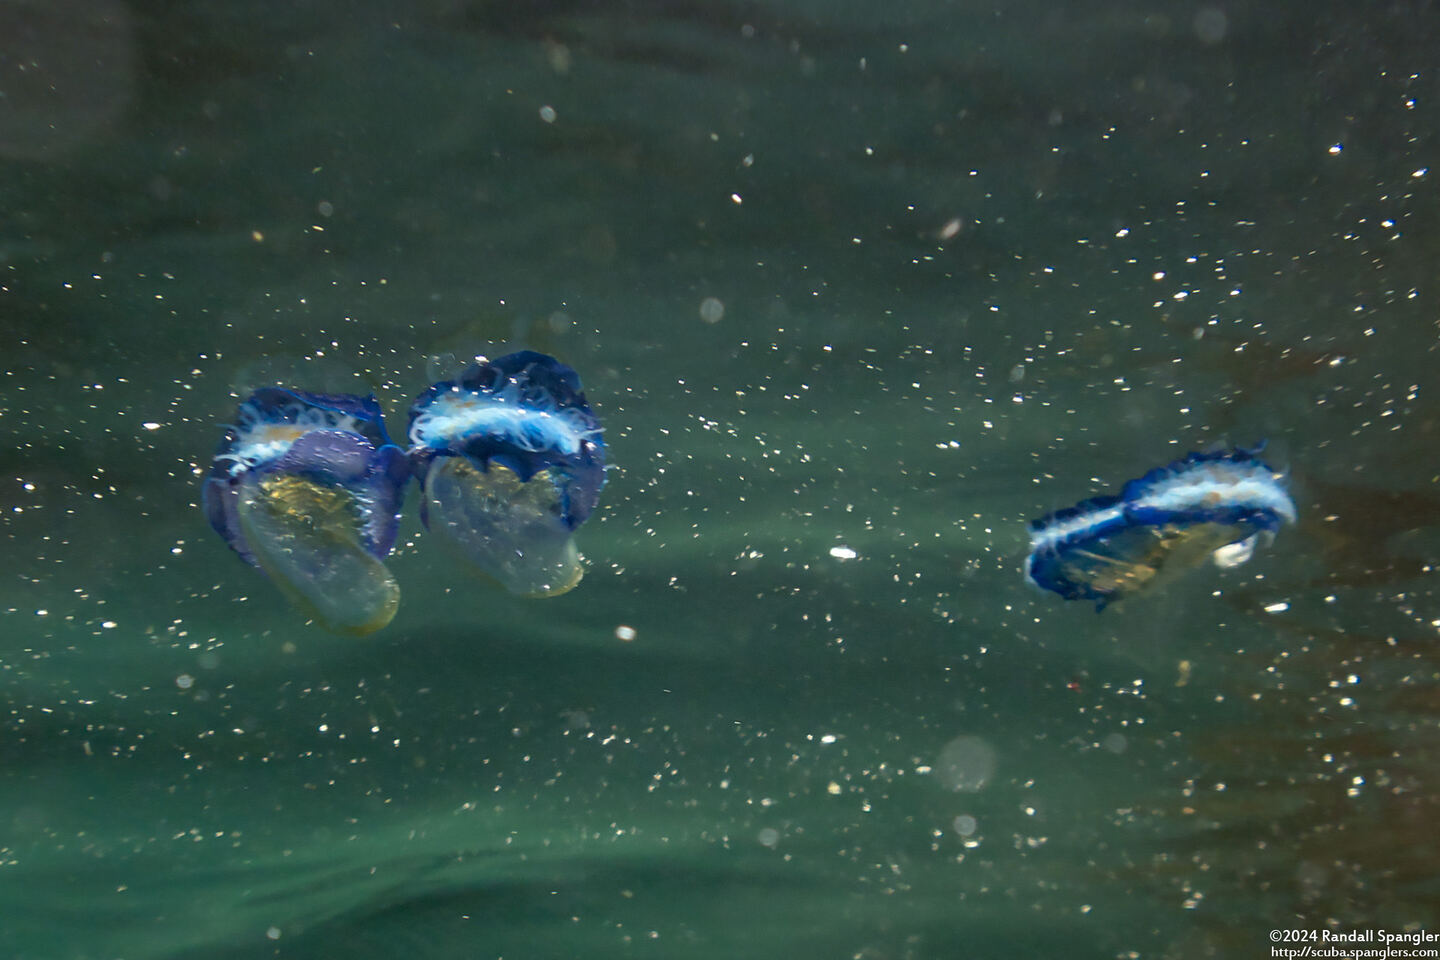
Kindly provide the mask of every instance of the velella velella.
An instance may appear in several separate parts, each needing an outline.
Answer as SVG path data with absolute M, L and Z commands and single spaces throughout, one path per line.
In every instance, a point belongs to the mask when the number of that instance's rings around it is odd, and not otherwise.
M 524 349 L 492 360 L 477 360 L 454 379 L 434 383 L 411 406 L 408 428 L 411 461 L 422 488 L 421 521 L 451 544 L 466 561 L 513 593 L 532 597 L 555 596 L 574 588 L 584 572 L 572 534 L 593 512 L 605 480 L 605 447 L 601 425 L 585 399 L 577 372 L 548 355 Z
M 400 590 L 383 561 L 394 545 L 409 466 L 405 453 L 388 439 L 376 397 L 345 394 L 318 394 L 269 386 L 256 391 L 238 407 L 235 423 L 227 426 L 203 488 L 204 509 L 211 525 L 238 555 L 267 574 L 290 600 L 328 630 L 355 635 L 369 634 L 389 623 L 398 607 Z
M 1028 580 L 1069 600 L 1093 600 L 1098 609 L 1159 582 L 1163 577 L 1198 565 L 1208 557 L 1224 568 L 1248 561 L 1258 541 L 1296 519 L 1296 508 L 1286 489 L 1283 476 L 1257 458 L 1258 449 L 1194 453 L 1127 483 L 1119 496 L 1099 496 L 1031 522 L 1031 550 L 1025 567 Z

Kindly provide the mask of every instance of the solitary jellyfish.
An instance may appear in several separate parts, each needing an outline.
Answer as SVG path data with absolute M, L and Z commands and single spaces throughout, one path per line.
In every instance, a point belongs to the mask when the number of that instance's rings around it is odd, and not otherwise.
M 1031 549 L 1026 568 L 1028 580 L 1069 600 L 1094 600 L 1098 609 L 1159 582 L 1165 576 L 1198 565 L 1208 557 L 1224 568 L 1248 562 L 1260 538 L 1271 538 L 1283 523 L 1294 523 L 1297 511 L 1281 475 L 1257 458 L 1257 451 L 1238 450 L 1193 454 L 1126 484 L 1119 496 L 1097 497 L 1031 522 Z
M 409 466 L 403 451 L 389 440 L 375 396 L 316 394 L 271 387 L 260 389 L 239 406 L 235 424 L 228 426 L 203 487 L 204 508 L 211 525 L 244 560 L 262 569 L 292 602 L 328 630 L 362 636 L 384 627 L 393 618 L 399 602 L 400 589 L 382 561 L 393 548 Z
M 421 519 L 474 567 L 515 594 L 538 598 L 565 593 L 578 584 L 584 572 L 572 533 L 592 514 L 605 481 L 605 447 L 601 425 L 586 401 L 577 372 L 550 356 L 532 351 L 521 351 L 468 366 L 458 378 L 433 384 L 412 404 L 408 428 L 413 468 L 422 485 Z

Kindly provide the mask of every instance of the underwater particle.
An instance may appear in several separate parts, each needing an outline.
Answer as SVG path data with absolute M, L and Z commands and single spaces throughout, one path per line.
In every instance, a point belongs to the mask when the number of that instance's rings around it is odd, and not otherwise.
M 1248 538 L 1244 540 L 1217 548 L 1212 554 L 1212 558 L 1216 566 L 1221 569 L 1231 569 L 1247 563 L 1253 556 L 1257 538 Z
M 858 552 L 852 548 L 843 544 L 829 548 L 829 555 L 835 559 L 844 560 L 852 560 L 858 558 Z
M 969 837 L 973 835 L 978 828 L 978 821 L 974 816 L 967 814 L 956 815 L 952 822 L 953 828 L 957 834 L 963 837 Z
M 1228 28 L 1228 17 L 1223 11 L 1215 7 L 1206 6 L 1199 9 L 1193 18 L 1192 25 L 1197 38 L 1203 43 L 1210 45 L 1218 43 L 1225 38 Z
M 1098 608 L 1162 581 L 1161 573 L 1170 575 L 1195 566 L 1211 557 L 1221 567 L 1246 561 L 1261 538 L 1270 539 L 1282 524 L 1295 522 L 1297 511 L 1281 476 L 1250 451 L 1240 450 L 1193 454 L 1126 484 L 1119 496 L 1096 497 L 1031 522 L 1031 549 L 1026 566 L 1027 580 L 1068 600 L 1093 600 Z
M 437 532 L 470 566 L 518 596 L 552 597 L 571 590 L 584 573 L 572 534 L 593 512 L 605 481 L 606 450 L 601 425 L 586 401 L 577 372 L 550 356 L 532 351 L 521 351 L 471 365 L 458 378 L 433 384 L 412 404 L 409 421 L 410 459 L 422 487 L 421 517 L 427 528 Z
M 553 124 L 557 118 L 557 114 L 554 108 L 548 105 L 544 105 L 539 110 L 539 116 L 542 121 L 548 124 Z
M 988 785 L 996 772 L 997 764 L 996 752 L 986 739 L 977 736 L 963 735 L 950 740 L 942 749 L 934 765 L 936 775 L 944 785 L 955 792 L 978 792 Z
M 757 840 L 762 845 L 773 850 L 778 844 L 780 837 L 779 831 L 771 827 L 766 827 L 758 831 Z
M 297 607 L 324 627 L 335 632 L 362 636 L 388 625 L 398 606 L 400 589 L 382 562 L 394 545 L 409 466 L 403 451 L 388 439 L 377 399 L 347 394 L 316 394 L 271 387 L 258 390 L 240 405 L 217 450 L 203 488 L 203 507 L 212 527 L 243 560 L 261 569 Z
M 556 42 L 547 40 L 544 45 L 545 56 L 550 67 L 558 74 L 565 74 L 569 72 L 572 60 L 570 50 L 566 45 Z
M 620 625 L 615 628 L 614 634 L 617 639 L 623 642 L 631 642 L 637 638 L 637 631 L 633 627 L 626 625 Z
M 720 299 L 713 297 L 707 297 L 700 303 L 699 314 L 703 322 L 710 324 L 718 323 L 723 318 L 725 310 L 724 304 Z

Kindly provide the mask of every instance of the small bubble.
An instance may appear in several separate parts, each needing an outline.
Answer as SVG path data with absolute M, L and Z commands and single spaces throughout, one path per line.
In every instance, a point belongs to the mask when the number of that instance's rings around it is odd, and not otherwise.
M 565 74 L 569 72 L 571 65 L 571 55 L 569 49 L 564 44 L 549 42 L 546 46 L 546 56 L 550 66 L 556 73 Z
M 194 685 L 194 677 L 188 674 L 182 674 L 176 677 L 175 682 L 176 686 L 182 690 L 188 690 Z
M 272 926 L 266 930 L 266 937 L 271 940 L 278 940 L 281 936 L 281 931 L 278 927 Z
M 1202 7 L 1196 14 L 1193 20 L 1193 28 L 1198 39 L 1204 44 L 1214 44 L 1223 40 L 1228 30 L 1228 18 L 1224 12 L 1214 7 Z
M 543 122 L 549 124 L 553 124 L 557 118 L 557 113 L 553 107 L 549 105 L 543 105 L 539 111 L 539 115 Z
M 317 212 L 322 216 L 327 218 L 333 215 L 334 211 L 334 205 L 328 201 L 320 201 L 317 205 Z
M 718 323 L 724 316 L 725 308 L 722 301 L 714 297 L 707 297 L 700 303 L 699 314 L 703 322 L 711 324 Z
M 953 828 L 958 835 L 965 837 L 970 837 L 975 833 L 978 827 L 977 819 L 973 816 L 967 814 L 963 814 L 955 817 L 952 823 Z
M 768 848 L 773 849 L 777 846 L 780 838 L 779 831 L 774 828 L 767 827 L 760 830 L 757 835 L 757 839 L 760 844 Z
M 959 792 L 977 792 L 987 786 L 996 772 L 997 758 L 994 748 L 984 739 L 976 736 L 960 736 L 947 743 L 942 749 L 935 765 L 939 779 L 952 790 Z
M 637 635 L 637 631 L 633 627 L 626 625 L 618 625 L 615 629 L 614 634 L 617 639 L 623 642 L 630 642 L 636 639 Z

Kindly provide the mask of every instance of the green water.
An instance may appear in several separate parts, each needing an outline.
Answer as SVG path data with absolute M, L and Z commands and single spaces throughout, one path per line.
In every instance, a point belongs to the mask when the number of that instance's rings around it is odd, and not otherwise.
M 460 957 L 932 958 L 1269 956 L 1269 930 L 1440 924 L 1437 886 L 1437 434 L 1436 13 L 1430 5 L 939 3 L 200 3 L 0 0 L 0 951 L 19 960 Z M 392 569 L 404 590 L 399 616 L 382 633 L 350 640 L 312 628 L 208 529 L 198 485 L 243 384 L 281 370 L 306 389 L 375 389 L 395 432 L 443 356 L 519 346 L 550 351 L 580 371 L 617 466 L 579 541 L 589 572 L 572 594 L 529 602 L 483 587 L 423 533 L 411 502 Z M 1099 615 L 1025 584 L 1026 520 L 1105 491 L 1193 449 L 1260 441 L 1289 474 L 1302 519 L 1238 571 L 1205 570 Z

